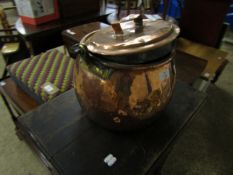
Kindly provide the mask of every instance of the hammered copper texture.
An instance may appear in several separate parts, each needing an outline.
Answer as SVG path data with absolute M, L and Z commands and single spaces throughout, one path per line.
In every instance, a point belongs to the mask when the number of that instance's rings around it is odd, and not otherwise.
M 74 81 L 76 91 L 79 101 L 88 117 L 106 127 L 116 129 L 129 129 L 139 127 L 143 121 L 149 120 L 152 118 L 156 118 L 159 113 L 163 110 L 169 101 L 172 94 L 175 81 L 175 68 L 172 61 L 172 58 L 166 60 L 161 63 L 156 63 L 145 66 L 140 66 L 140 68 L 120 69 L 121 68 L 115 69 L 104 66 L 97 66 L 92 63 L 87 62 L 80 58 L 76 65 L 74 76 L 75 76 Z

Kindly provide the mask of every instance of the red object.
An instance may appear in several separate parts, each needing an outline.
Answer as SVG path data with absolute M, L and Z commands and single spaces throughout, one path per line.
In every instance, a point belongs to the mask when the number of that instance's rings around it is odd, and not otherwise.
M 54 0 L 54 13 L 52 14 L 47 15 L 39 17 L 34 17 L 24 16 L 20 15 L 21 18 L 23 23 L 35 25 L 37 25 L 51 21 L 59 18 L 59 14 L 58 1 L 56 0 Z

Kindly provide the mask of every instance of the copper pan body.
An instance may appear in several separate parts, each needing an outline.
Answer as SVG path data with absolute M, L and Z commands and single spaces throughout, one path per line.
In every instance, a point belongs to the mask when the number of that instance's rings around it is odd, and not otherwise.
M 92 61 L 88 61 L 80 55 L 77 60 L 74 71 L 74 85 L 78 100 L 88 118 L 106 128 L 114 130 L 129 130 L 143 127 L 149 124 L 161 115 L 158 115 L 161 113 L 170 101 L 175 83 L 175 77 L 176 75 L 174 61 L 173 62 L 174 53 L 165 59 L 148 64 L 132 65 L 124 65 L 94 62 Z

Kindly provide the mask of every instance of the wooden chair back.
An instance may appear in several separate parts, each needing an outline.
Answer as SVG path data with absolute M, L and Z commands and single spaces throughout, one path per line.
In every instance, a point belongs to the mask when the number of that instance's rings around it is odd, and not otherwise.
M 223 31 L 223 27 L 224 19 L 230 5 L 231 1 L 232 0 L 184 0 L 184 4 L 182 10 L 180 22 L 181 32 L 182 37 L 186 38 L 193 41 L 213 47 L 217 48 L 221 39 Z

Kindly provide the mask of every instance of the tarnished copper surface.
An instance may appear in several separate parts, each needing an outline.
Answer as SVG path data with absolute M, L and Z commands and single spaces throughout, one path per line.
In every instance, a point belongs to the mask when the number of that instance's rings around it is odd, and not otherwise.
M 180 30 L 175 24 L 162 20 L 153 21 L 148 19 L 143 19 L 143 30 L 141 27 L 137 27 L 137 23 L 130 21 L 116 24 L 111 27 L 107 27 L 103 29 L 92 32 L 87 35 L 82 39 L 80 43 L 86 45 L 89 51 L 97 54 L 109 56 L 116 55 L 116 51 L 118 56 L 121 55 L 125 55 L 139 53 L 144 53 L 147 51 L 153 50 L 164 46 L 168 44 L 173 42 L 179 34 Z
M 80 103 L 89 118 L 102 125 L 103 126 L 113 129 L 122 130 L 140 127 L 149 121 L 155 119 L 161 111 L 165 108 L 171 97 L 175 81 L 175 68 L 172 60 L 173 54 L 171 57 L 166 59 L 159 63 L 157 62 L 145 65 L 135 66 L 129 66 L 128 69 L 125 65 L 122 67 L 114 68 L 102 65 L 102 64 L 86 61 L 83 58 L 79 57 L 74 71 L 75 81 L 74 83 L 76 92 Z

